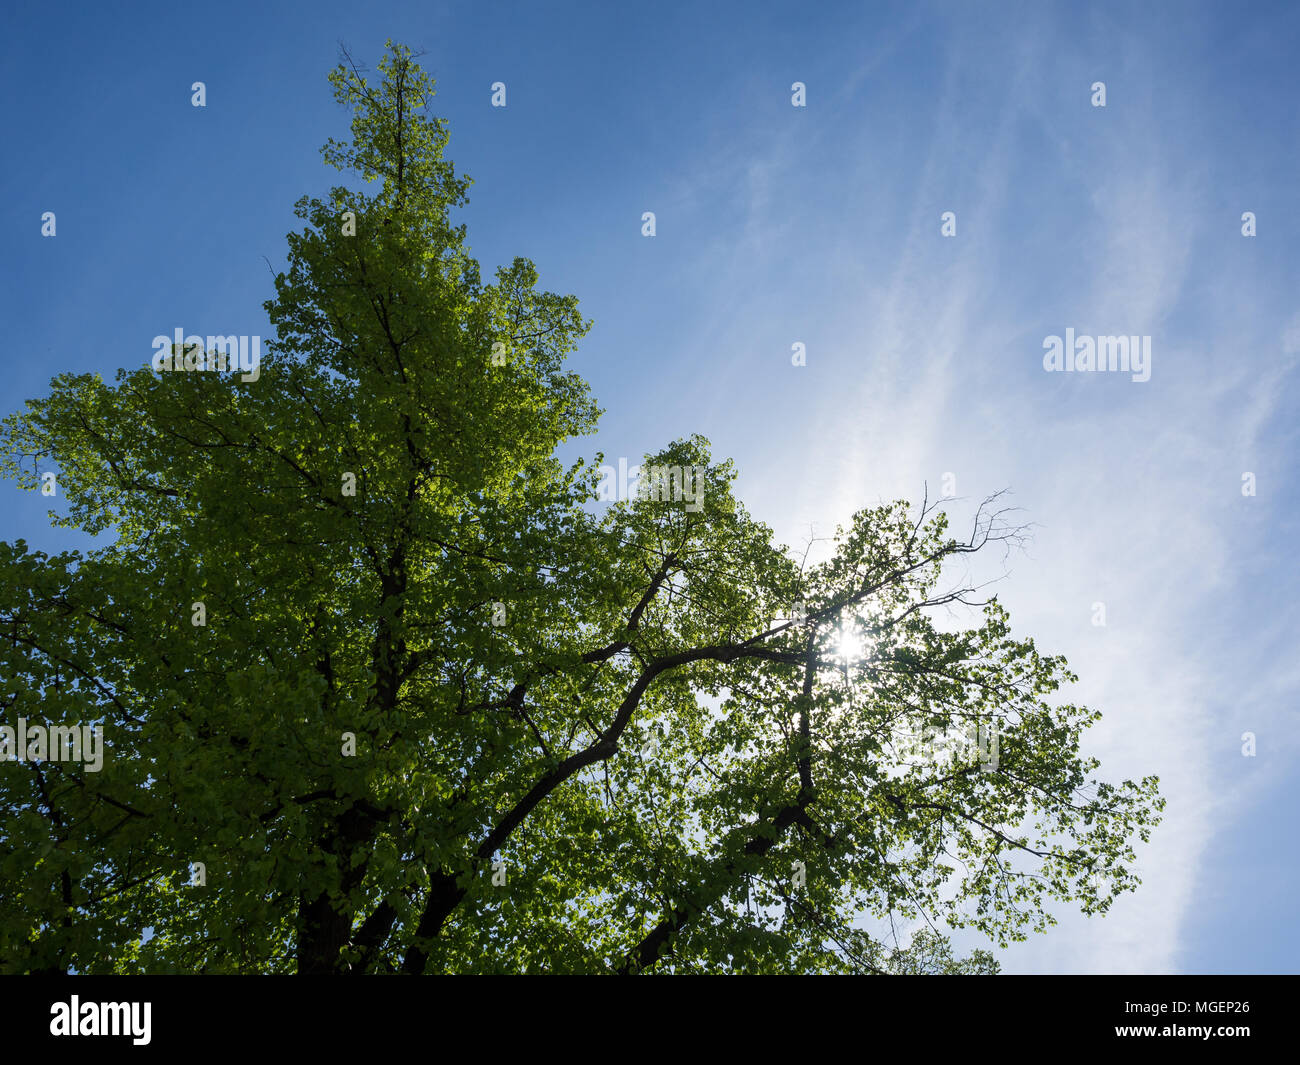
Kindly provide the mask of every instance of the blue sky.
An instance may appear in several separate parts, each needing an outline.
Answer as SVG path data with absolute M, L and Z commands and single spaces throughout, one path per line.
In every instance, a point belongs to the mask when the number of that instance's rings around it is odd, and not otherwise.
M 0 48 L 8 153 L 1 176 L 7 412 L 45 390 L 51 375 L 140 365 L 159 332 L 268 333 L 263 310 L 300 195 L 322 193 L 337 176 L 320 162 L 319 146 L 347 128 L 325 80 L 341 41 L 372 67 L 387 36 L 425 50 L 457 166 L 476 180 L 462 219 L 485 273 L 520 254 L 536 261 L 544 288 L 576 294 L 595 325 L 570 365 L 590 381 L 606 416 L 580 450 L 629 457 L 695 431 L 740 466 L 740 497 L 789 544 L 830 530 L 858 507 L 956 482 L 955 515 L 1003 487 L 1038 527 L 1028 550 L 1009 559 L 998 591 L 1018 630 L 1067 658 L 1082 680 L 1070 696 L 1106 713 L 1087 741 L 1109 779 L 1160 773 L 1167 818 L 1140 858 L 1144 886 L 1100 922 L 1062 913 L 1058 928 L 1000 954 L 1010 972 L 1297 972 L 1300 941 L 1295 905 L 1300 797 L 1300 570 L 1293 561 L 1300 511 L 1294 491 L 1300 347 L 1300 78 L 1294 60 L 1300 9 L 1288 4 L 732 4 L 341 4 L 325 0 L 304 14 L 284 4 L 8 4 Z M 1066 332 L 1152 336 L 1152 376 L 1044 372 L 1043 339 Z M 1 485 L 0 536 L 49 549 L 77 541 L 47 529 L 45 501 Z M 57 237 L 40 237 L 41 212 L 57 212 Z M 507 83 L 507 107 L 490 107 L 492 82 Z M 207 107 L 189 105 L 193 81 L 206 82 Z M 792 82 L 807 84 L 807 107 L 791 107 Z M 641 236 L 641 212 L 656 212 L 657 236 Z M 956 212 L 957 236 L 940 235 L 942 212 Z M 1257 734 L 1257 756 L 1241 756 L 1242 732 Z M 1242 236 L 1242 212 L 1256 213 L 1258 235 Z M 1091 106 L 1093 82 L 1106 83 L 1106 107 Z M 791 366 L 793 343 L 806 344 L 807 366 Z M 1245 471 L 1256 474 L 1257 495 L 1241 495 Z M 1094 602 L 1106 603 L 1106 626 L 1093 626 Z

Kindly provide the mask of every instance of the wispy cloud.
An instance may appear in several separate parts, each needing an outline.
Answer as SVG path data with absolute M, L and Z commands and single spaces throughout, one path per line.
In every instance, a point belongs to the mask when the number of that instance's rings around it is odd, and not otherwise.
M 825 233 L 826 203 L 792 196 L 809 150 L 801 138 L 783 138 L 733 173 L 745 212 L 740 243 L 701 254 L 719 290 L 735 296 L 707 344 L 731 382 L 708 411 L 742 469 L 742 493 L 756 514 L 795 545 L 878 498 L 919 497 L 922 482 L 953 471 L 960 495 L 974 499 L 1009 485 L 1039 532 L 998 590 L 1019 629 L 1068 659 L 1083 680 L 1068 697 L 1103 710 L 1105 719 L 1085 737 L 1107 780 L 1158 773 L 1168 806 L 1164 823 L 1138 857 L 1144 886 L 1101 919 L 1085 919 L 1063 907 L 1060 927 L 1006 953 L 1008 969 L 1047 972 L 1176 972 L 1187 949 L 1181 935 L 1210 860 L 1209 841 L 1240 815 L 1251 794 L 1215 775 L 1216 758 L 1237 745 L 1238 725 L 1225 710 L 1241 691 L 1231 652 L 1207 656 L 1203 623 L 1234 585 L 1241 499 L 1224 444 L 1247 455 L 1271 422 L 1279 387 L 1294 362 L 1242 357 L 1239 300 L 1188 311 L 1204 275 L 1204 228 L 1221 223 L 1208 199 L 1205 169 L 1176 136 L 1178 116 L 1153 109 L 1149 81 L 1159 74 L 1134 60 L 1132 41 L 1119 40 L 1130 105 L 1044 124 L 1043 86 L 1059 75 L 1060 29 L 1037 20 L 1000 42 L 1011 62 L 992 74 L 978 40 L 949 49 L 939 97 L 911 116 L 929 132 L 902 199 L 881 202 L 898 187 L 897 161 L 872 149 L 870 121 L 839 135 L 862 139 L 834 190 L 842 199 L 836 222 L 848 233 L 880 232 L 880 212 L 904 219 L 883 246 Z M 1139 385 L 1125 375 L 1049 376 L 1041 372 L 1042 336 L 1066 328 L 1154 338 L 1153 380 Z M 784 270 L 795 289 L 802 271 L 852 286 L 803 323 L 771 300 Z M 1041 216 L 1069 241 L 1052 258 L 1024 232 Z M 1273 720 L 1270 699 L 1295 699 L 1294 674 L 1254 696 L 1260 722 Z M 781 352 L 804 335 L 815 338 L 806 370 L 783 365 Z M 1066 73 L 1079 88 L 1072 106 L 1086 112 L 1092 71 L 1079 59 Z M 1293 318 L 1269 343 L 1293 355 L 1300 332 Z M 991 104 L 971 123 L 972 94 L 981 77 Z M 942 210 L 958 212 L 958 238 L 939 237 Z M 1106 627 L 1090 622 L 1097 601 L 1106 604 Z M 1257 306 L 1256 320 L 1270 322 L 1273 308 Z

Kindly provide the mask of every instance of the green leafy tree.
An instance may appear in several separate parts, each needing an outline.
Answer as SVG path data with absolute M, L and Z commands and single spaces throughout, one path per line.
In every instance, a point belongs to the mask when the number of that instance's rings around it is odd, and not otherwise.
M 593 430 L 598 413 L 584 382 L 562 364 L 587 328 L 574 298 L 538 291 L 535 266 L 518 258 L 486 284 L 450 216 L 469 186 L 444 157 L 446 124 L 425 114 L 433 87 L 408 50 L 392 44 L 372 78 L 347 61 L 330 75 L 336 97 L 353 112 L 351 141 L 327 143 L 325 160 L 362 181 L 301 202 L 268 312 L 275 329 L 257 382 L 209 372 L 119 371 L 115 383 L 68 373 L 3 425 L 5 472 L 31 490 L 56 466 L 66 526 L 109 537 L 92 549 L 47 556 L 22 542 L 0 545 L 0 692 L 5 722 L 99 723 L 107 750 L 102 770 L 59 760 L 0 762 L 0 959 L 6 972 L 996 972 L 987 952 L 960 961 L 930 925 L 973 926 L 1002 944 L 1051 924 L 1050 899 L 1099 913 L 1136 884 L 1131 843 L 1158 820 L 1157 781 L 1096 783 L 1079 738 L 1097 714 L 1052 698 L 1069 676 L 1065 663 L 1012 636 L 1002 607 L 945 582 L 945 562 L 1020 535 L 991 500 L 966 539 L 951 537 L 941 510 L 902 503 L 860 511 L 816 566 L 788 551 L 733 498 L 731 463 L 712 461 L 705 439 L 677 440 L 645 463 L 700 474 L 656 495 L 600 504 L 598 460 L 566 466 L 553 457 L 561 440 Z M 915 755 L 902 741 L 919 727 L 950 737 L 974 723 L 997 736 L 997 751 Z M 937 627 L 934 608 L 966 602 L 977 626 L 955 632 Z M 876 925 L 924 927 L 909 943 L 888 945 Z M 861 655 L 842 654 L 845 630 L 862 642 Z

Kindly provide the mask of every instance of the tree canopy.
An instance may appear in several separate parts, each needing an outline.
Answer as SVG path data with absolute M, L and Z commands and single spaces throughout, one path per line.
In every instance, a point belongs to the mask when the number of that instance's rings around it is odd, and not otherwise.
M 52 554 L 0 543 L 0 690 L 4 724 L 95 725 L 104 739 L 103 767 L 16 752 L 0 765 L 0 963 L 7 972 L 996 972 L 991 953 L 957 959 L 937 927 L 975 927 L 1001 945 L 1050 925 L 1053 899 L 1099 914 L 1136 883 L 1132 845 L 1158 821 L 1157 780 L 1098 782 L 1080 736 L 1100 715 L 1055 695 L 1072 677 L 1064 661 L 1013 635 L 1005 609 L 949 575 L 948 562 L 1022 535 L 995 498 L 979 509 L 968 535 L 954 536 L 942 507 L 902 502 L 859 510 L 818 563 L 784 547 L 732 494 L 735 469 L 698 436 L 669 443 L 642 464 L 666 472 L 668 490 L 600 501 L 600 457 L 566 466 L 554 456 L 561 441 L 593 431 L 599 412 L 584 381 L 563 366 L 588 328 L 574 297 L 539 291 L 535 265 L 519 257 L 485 282 L 452 216 L 470 187 L 445 156 L 447 125 L 427 114 L 434 87 L 408 48 L 392 44 L 373 75 L 345 61 L 329 76 L 337 99 L 352 111 L 351 139 L 326 144 L 324 158 L 353 181 L 303 200 L 268 310 L 273 329 L 259 377 L 124 368 L 111 385 L 94 374 L 63 374 L 2 426 L 4 472 L 32 491 L 56 468 L 65 526 L 107 535 L 103 546 Z M 916 752 L 905 740 L 921 728 L 948 737 L 974 726 L 995 737 L 995 749 Z M 942 626 L 943 606 L 962 609 L 972 627 Z M 879 928 L 922 929 L 893 943 Z

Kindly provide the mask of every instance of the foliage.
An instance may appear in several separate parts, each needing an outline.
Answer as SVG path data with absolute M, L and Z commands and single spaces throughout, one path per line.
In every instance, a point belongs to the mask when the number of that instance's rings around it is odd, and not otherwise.
M 30 490 L 54 463 L 70 527 L 117 534 L 111 545 L 50 556 L 18 543 L 0 545 L 0 679 L 5 721 L 100 722 L 108 740 L 102 772 L 68 761 L 0 764 L 0 959 L 6 971 L 151 972 L 886 972 L 997 971 L 987 952 L 961 962 L 934 931 L 892 950 L 858 918 L 973 926 L 1003 943 L 1049 925 L 1048 900 L 1073 900 L 1093 914 L 1136 885 L 1131 844 L 1157 821 L 1156 780 L 1096 784 L 1079 736 L 1099 715 L 1052 698 L 1070 675 L 1064 662 L 1011 635 L 1006 612 L 991 600 L 970 630 L 939 629 L 934 607 L 973 602 L 971 588 L 943 585 L 946 561 L 1019 536 L 994 503 L 981 508 L 968 539 L 951 537 L 942 511 L 900 503 L 859 511 L 822 564 L 800 562 L 732 496 L 733 469 L 695 436 L 646 457 L 649 465 L 704 468 L 701 497 L 596 503 L 599 460 L 566 468 L 553 457 L 561 440 L 593 430 L 599 411 L 564 359 L 587 329 L 574 298 L 538 291 L 534 264 L 518 258 L 486 284 L 450 216 L 470 185 L 444 157 L 446 125 L 424 114 L 433 87 L 406 48 L 392 45 L 373 80 L 346 62 L 330 76 L 337 98 L 353 111 L 352 140 L 327 144 L 325 159 L 366 186 L 303 199 L 268 311 L 276 332 L 256 383 L 211 373 L 119 371 L 115 383 L 69 373 L 2 426 L 5 471 Z M 978 720 L 1001 734 L 996 770 L 973 758 L 909 758 L 899 745 L 905 720 L 950 733 Z M 835 650 L 840 626 L 856 626 L 867 652 L 850 663 Z

